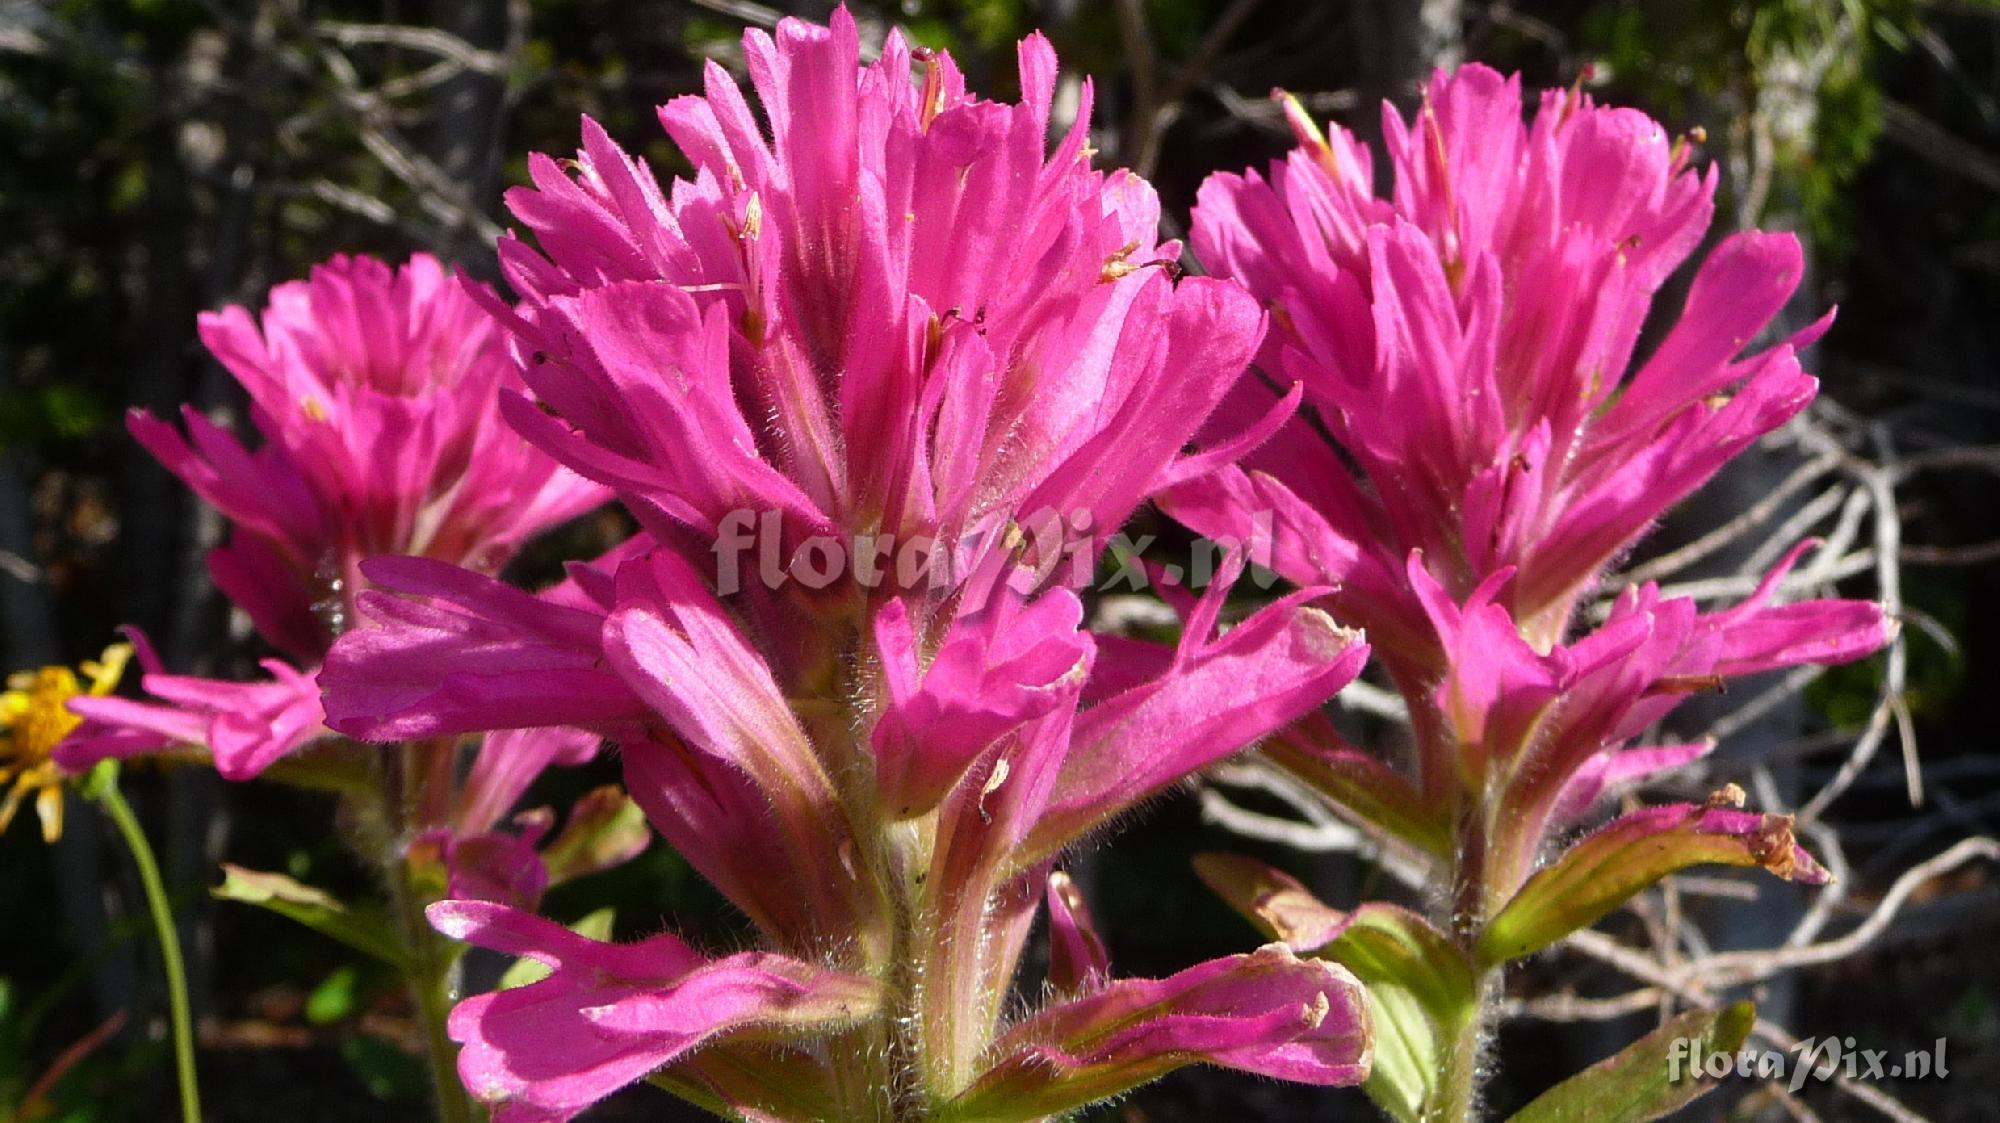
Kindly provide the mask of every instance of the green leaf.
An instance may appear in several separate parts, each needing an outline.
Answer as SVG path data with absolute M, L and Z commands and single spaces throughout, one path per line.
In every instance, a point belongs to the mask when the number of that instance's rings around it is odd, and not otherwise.
M 1476 980 L 1462 950 L 1418 915 L 1389 904 L 1371 903 L 1356 909 L 1344 931 L 1320 953 L 1346 967 L 1365 984 L 1377 1030 L 1377 1055 L 1364 1089 L 1388 1114 L 1403 1120 L 1420 1120 L 1437 1090 L 1437 1077 L 1445 1069 L 1445 1058 L 1455 1040 L 1476 1013 Z
M 1756 1019 L 1750 1002 L 1738 1002 L 1718 1011 L 1694 1010 L 1681 1014 L 1618 1053 L 1554 1086 L 1512 1117 L 1510 1123 L 1646 1123 L 1678 1110 L 1714 1087 L 1714 1082 L 1699 1075 L 1700 1062 L 1715 1053 L 1734 1053 L 1746 1039 Z
M 1419 1123 L 1424 1117 L 1424 1106 L 1437 1093 L 1437 1078 L 1441 1074 L 1449 1042 L 1439 1037 L 1441 1029 L 1409 989 L 1384 981 L 1364 982 L 1375 1033 L 1375 1052 L 1370 1073 L 1362 1088 L 1374 1103 L 1398 1123 Z
M 607 785 L 588 792 L 574 804 L 560 834 L 540 852 L 552 885 L 616 866 L 640 854 L 652 840 L 651 827 L 640 808 L 616 785 Z
M 1452 847 L 1448 822 L 1431 801 L 1427 801 L 1406 778 L 1369 754 L 1344 746 L 1327 721 L 1309 718 L 1281 734 L 1263 749 L 1266 756 L 1294 776 L 1332 800 L 1339 811 L 1380 835 L 1397 839 L 1435 855 L 1447 855 Z
M 1212 961 L 1165 979 L 1120 979 L 1014 1024 L 986 1052 L 986 1070 L 931 1116 L 943 1123 L 1023 1123 L 1057 1117 L 1124 1093 L 1193 1062 L 1225 1062 L 1232 1045 L 1208 1046 L 1176 1041 L 1178 1021 L 1281 1017 L 1314 1032 L 1315 1050 L 1334 1083 L 1362 1083 L 1372 1056 L 1373 1028 L 1363 1010 L 1363 988 L 1351 973 L 1327 961 L 1301 960 L 1281 944 L 1267 944 L 1253 953 Z
M 1703 805 L 1685 804 L 1643 809 L 1616 820 L 1576 843 L 1550 866 L 1531 876 L 1481 934 L 1478 951 L 1482 967 L 1529 955 L 1602 918 L 1658 879 L 1697 864 L 1761 867 L 1789 880 L 1822 884 L 1829 875 L 1794 840 L 1790 816 L 1742 812 L 1729 805 L 1741 802 L 1741 791 L 1732 787 Z
M 320 890 L 306 886 L 282 874 L 252 871 L 224 863 L 225 882 L 211 891 L 213 897 L 256 905 L 285 916 L 401 970 L 409 969 L 409 955 L 397 937 L 394 925 L 383 910 L 371 907 L 351 908 Z
M 505 990 L 528 985 L 546 978 L 551 972 L 551 968 L 535 958 L 523 956 L 513 962 L 499 980 L 498 989 Z M 592 912 L 570 925 L 570 929 L 578 934 L 594 940 L 610 941 L 614 932 L 615 907 L 605 907 Z
M 120 761 L 113 758 L 99 761 L 84 774 L 78 785 L 79 792 L 87 799 L 100 802 L 105 792 L 116 785 L 120 772 Z
M 791 1048 L 750 1039 L 719 1042 L 647 1077 L 648 1082 L 722 1118 L 753 1120 L 829 1120 L 843 1117 L 842 1081 L 833 1062 L 819 1050 Z
M 1302 952 L 1314 952 L 1347 968 L 1365 987 L 1375 1032 L 1374 1062 L 1363 1089 L 1392 1118 L 1411 1123 L 1423 1118 L 1450 1044 L 1476 1012 L 1477 979 L 1463 951 L 1416 913 L 1385 903 L 1368 903 L 1349 913 L 1327 907 L 1291 876 L 1247 857 L 1205 853 L 1194 860 L 1198 876 L 1268 935 Z
M 1469 1015 L 1476 993 L 1474 967 L 1450 939 L 1417 914 L 1392 904 L 1373 902 L 1346 913 L 1323 904 L 1299 882 L 1283 872 L 1243 855 L 1199 854 L 1193 864 L 1202 880 L 1268 935 L 1301 953 L 1318 952 L 1345 965 L 1366 983 L 1378 978 L 1398 980 L 1442 1023 Z
M 360 974 L 352 964 L 338 968 L 311 991 L 307 998 L 304 1011 L 307 1020 L 314 1025 L 328 1025 L 351 1018 L 360 1008 L 362 995 Z

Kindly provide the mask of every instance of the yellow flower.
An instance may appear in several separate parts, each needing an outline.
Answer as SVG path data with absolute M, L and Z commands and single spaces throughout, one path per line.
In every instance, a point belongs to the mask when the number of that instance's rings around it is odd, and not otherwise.
M 50 666 L 9 676 L 5 693 L 0 693 L 0 785 L 8 788 L 0 801 L 0 833 L 5 833 L 27 793 L 34 792 L 44 840 L 52 844 L 60 837 L 63 820 L 62 788 L 66 777 L 51 758 L 56 747 L 82 720 L 68 709 L 68 700 L 87 691 L 74 672 L 64 666 Z M 112 692 L 133 652 L 129 644 L 108 646 L 99 661 L 82 663 L 79 669 L 89 681 L 87 693 L 98 697 Z

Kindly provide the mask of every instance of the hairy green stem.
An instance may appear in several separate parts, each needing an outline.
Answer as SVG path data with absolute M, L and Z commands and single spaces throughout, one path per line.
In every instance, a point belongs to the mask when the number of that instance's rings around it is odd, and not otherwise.
M 1490 973 L 1476 982 L 1478 996 L 1474 1008 L 1453 1033 L 1436 1097 L 1425 1113 L 1426 1123 L 1472 1123 L 1479 1118 L 1481 1055 L 1484 1045 L 1487 999 L 1492 977 Z
M 467 1093 L 457 1074 L 457 1049 L 449 1037 L 448 1026 L 455 959 L 448 943 L 431 928 L 424 914 L 425 901 L 411 877 L 408 847 L 419 830 L 448 823 L 454 803 L 454 739 L 445 738 L 432 742 L 407 742 L 377 747 L 370 772 L 373 792 L 354 792 L 359 827 L 348 843 L 366 859 L 372 859 L 381 871 L 407 958 L 403 972 L 424 1034 L 425 1058 L 440 1123 L 478 1123 L 485 1115 Z M 366 583 L 360 572 L 360 556 L 351 554 L 339 558 L 336 591 L 340 607 L 335 629 L 340 632 L 358 620 L 358 597 Z
M 134 814 L 118 788 L 116 762 L 108 762 L 94 771 L 85 789 L 87 796 L 100 804 L 116 826 L 136 865 L 157 937 L 167 983 L 177 1084 L 183 1123 L 201 1123 L 193 1029 L 184 963 L 169 901 L 152 848 Z
M 440 1123 L 472 1123 L 480 1117 L 458 1076 L 456 1066 L 457 1048 L 448 1035 L 451 966 L 437 935 L 430 930 L 408 882 L 404 869 L 391 870 L 393 897 L 410 959 L 406 976 L 425 1037 L 425 1051 Z
M 482 1114 L 473 1104 L 456 1072 L 457 1050 L 448 1033 L 452 958 L 441 937 L 429 927 L 419 889 L 412 881 L 407 849 L 417 828 L 427 824 L 428 815 L 439 804 L 440 794 L 430 790 L 434 778 L 426 768 L 425 751 L 439 751 L 441 746 L 403 743 L 382 748 L 377 775 L 383 834 L 379 859 L 407 958 L 405 977 L 424 1034 L 425 1058 L 440 1123 L 475 1123 Z
M 1427 1123 L 1475 1123 L 1480 1118 L 1481 1062 L 1497 971 L 1482 969 L 1474 980 L 1474 1003 L 1456 1026 L 1446 1027 L 1451 1035 L 1437 1092 L 1423 1114 Z M 1484 806 L 1476 802 L 1459 813 L 1448 932 L 1476 965 L 1479 961 L 1477 948 L 1484 929 L 1493 914 L 1490 824 Z

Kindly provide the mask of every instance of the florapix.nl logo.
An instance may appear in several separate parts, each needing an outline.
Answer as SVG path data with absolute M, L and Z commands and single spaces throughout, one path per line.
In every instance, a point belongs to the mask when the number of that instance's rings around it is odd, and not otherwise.
M 1797 1092 L 1809 1082 L 1823 1082 L 1839 1077 L 1859 1081 L 1942 1079 L 1948 1075 L 1946 1038 L 1939 1037 L 1931 1047 L 1897 1054 L 1891 1050 L 1863 1048 L 1854 1036 L 1803 1038 L 1787 1048 L 1741 1049 L 1734 1051 L 1708 1051 L 1702 1038 L 1678 1037 L 1670 1045 L 1667 1061 L 1670 1082 L 1703 1077 L 1720 1080 L 1731 1075 L 1785 1083 L 1790 1091 Z
M 1274 547 L 1274 519 L 1270 512 L 1252 512 L 1246 538 L 1196 538 L 1186 558 L 1149 562 L 1144 560 L 1157 539 L 1152 534 L 1099 533 L 1087 509 L 1063 513 L 1046 509 L 1001 523 L 980 524 L 950 538 L 927 534 L 845 533 L 774 509 L 730 511 L 719 523 L 712 548 L 716 561 L 715 588 L 726 597 L 755 582 L 772 591 L 793 582 L 817 592 L 844 581 L 866 588 L 951 590 L 968 586 L 980 572 L 1003 571 L 1021 592 L 1055 582 L 1077 589 L 1092 584 L 1098 592 L 1138 591 L 1156 584 L 1205 588 L 1232 556 L 1249 564 L 1249 578 L 1261 588 L 1276 580 L 1269 569 Z

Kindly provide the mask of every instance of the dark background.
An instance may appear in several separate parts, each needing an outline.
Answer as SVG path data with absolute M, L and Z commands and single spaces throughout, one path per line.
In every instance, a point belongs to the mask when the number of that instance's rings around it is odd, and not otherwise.
M 194 340 L 196 311 L 245 301 L 339 249 L 401 256 L 425 248 L 487 275 L 502 187 L 524 179 L 525 153 L 573 151 L 581 112 L 667 175 L 682 167 L 652 118 L 655 104 L 694 88 L 703 56 L 734 64 L 740 29 L 784 11 L 822 19 L 826 3 L 436 0 L 0 2 L 0 669 L 89 657 L 125 622 L 145 626 L 175 670 L 234 674 L 249 663 L 200 564 L 222 527 L 123 435 L 126 407 L 240 409 L 231 384 Z M 1724 176 L 1718 229 L 1746 223 L 1797 229 L 1813 260 L 1802 316 L 1838 302 L 1840 321 L 1812 361 L 1833 403 L 1887 426 L 1905 449 L 1992 445 L 2000 431 L 2000 5 L 1988 0 L 1602 0 L 1542 3 L 1261 0 L 913 0 L 853 7 L 876 34 L 888 19 L 957 56 L 983 94 L 1010 96 L 1014 39 L 1044 27 L 1069 71 L 1096 76 L 1100 164 L 1129 163 L 1154 178 L 1176 235 L 1203 175 L 1274 158 L 1289 144 L 1265 93 L 1279 85 L 1369 136 L 1385 96 L 1406 108 L 1431 65 L 1461 57 L 1520 71 L 1529 87 L 1584 82 L 1599 98 L 1647 108 L 1676 132 L 1701 125 Z M 420 1119 L 421 1077 L 393 1044 L 406 1026 L 396 986 L 328 941 L 205 898 L 218 856 L 332 885 L 365 883 L 328 832 L 330 805 L 268 784 L 226 789 L 210 775 L 134 772 L 129 783 L 168 854 L 204 1017 L 204 1087 L 214 1120 Z M 158 1119 L 167 1067 L 151 958 L 122 860 L 91 813 L 75 807 L 69 836 L 52 852 L 24 825 L 0 839 L 0 1121 L 65 1048 L 121 1008 L 135 1011 L 127 1031 L 71 1069 L 48 1102 L 55 1119 Z M 1957 837 L 1989 832 L 2000 803 L 1993 712 L 2000 585 L 1984 544 L 2000 538 L 1990 467 L 1930 475 L 1903 489 L 1907 602 L 1957 641 L 1912 640 L 1912 702 L 1932 791 L 1923 808 L 1908 806 L 1893 751 L 1834 812 L 1868 892 Z M 1932 1118 L 1994 1119 L 2000 1090 L 1994 887 L 1977 868 L 1925 893 L 1870 954 L 1808 973 L 1784 999 L 1799 1033 L 1854 1034 L 1900 1051 L 1950 1037 L 1951 1078 L 1891 1090 Z M 1187 876 L 1187 855 L 1231 841 L 1177 799 L 1090 858 L 1089 877 L 1122 972 L 1159 973 L 1248 946 L 1255 936 Z M 1104 1113 L 1125 1120 L 1367 1118 L 1361 1100 L 1200 1073 L 1181 1076 Z M 727 944 L 734 922 L 682 864 L 657 849 L 643 861 L 556 895 L 550 910 L 567 918 L 604 901 L 653 902 L 651 915 L 620 915 L 623 930 L 675 923 Z M 1645 1027 L 1524 1023 L 1503 1036 L 1492 1098 L 1507 1108 Z M 1866 666 L 1819 684 L 1795 721 L 1813 729 L 1851 721 L 1874 687 Z M 1769 480 L 1753 465 L 1667 528 L 1713 526 Z M 1269 851 L 1348 903 L 1373 889 L 1366 870 Z M 666 1098 L 643 1089 L 601 1110 L 604 1118 L 676 1118 Z M 1872 1117 L 1869 1110 L 1818 1088 L 1805 1097 L 1827 1119 Z M 1572 984 L 1562 963 L 1536 963 L 1514 987 Z M 611 776 L 554 779 L 551 799 Z

